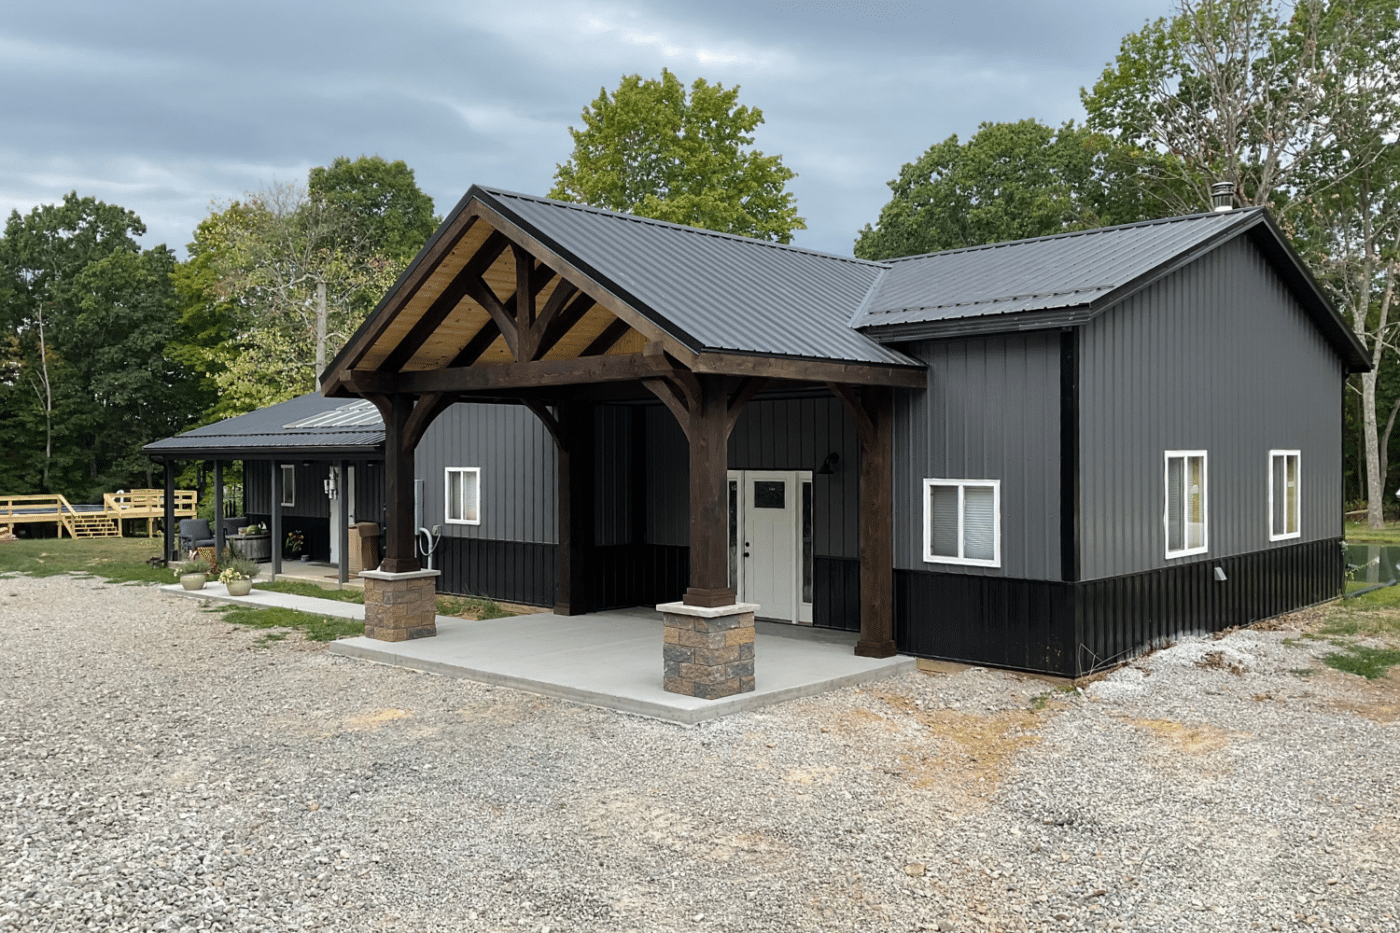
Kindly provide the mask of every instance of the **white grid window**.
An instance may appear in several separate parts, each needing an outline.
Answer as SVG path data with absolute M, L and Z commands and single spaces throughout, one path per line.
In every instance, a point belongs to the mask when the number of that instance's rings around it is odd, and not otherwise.
M 1000 480 L 985 480 L 924 479 L 924 558 L 925 562 L 995 567 L 1000 566 Z
M 461 524 L 480 525 L 480 468 L 448 467 L 445 471 L 445 487 L 446 521 L 450 524 Z
M 281 473 L 281 506 L 286 507 L 295 506 L 295 465 L 289 464 L 280 465 Z
M 1269 485 L 1270 541 L 1300 537 L 1300 450 L 1270 450 Z
M 1164 511 L 1165 557 L 1172 558 L 1207 552 L 1208 547 L 1207 457 L 1205 451 L 1165 451 L 1165 506 Z

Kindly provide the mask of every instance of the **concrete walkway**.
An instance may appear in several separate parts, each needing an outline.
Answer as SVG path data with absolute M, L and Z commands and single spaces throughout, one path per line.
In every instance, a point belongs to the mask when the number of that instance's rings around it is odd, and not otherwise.
M 659 612 L 640 608 L 562 618 L 548 613 L 481 621 L 438 616 L 438 636 L 393 644 L 356 636 L 329 644 L 330 653 L 421 671 L 452 676 L 687 725 L 914 670 L 913 658 L 868 659 L 854 656 L 855 634 L 762 622 L 758 623 L 755 648 L 755 692 L 710 702 L 662 690 L 662 622 Z M 177 585 L 164 587 L 171 594 L 255 606 L 279 606 L 344 618 L 363 619 L 363 605 L 255 590 L 247 597 L 228 597 L 226 588 L 216 582 L 199 591 L 185 591 Z

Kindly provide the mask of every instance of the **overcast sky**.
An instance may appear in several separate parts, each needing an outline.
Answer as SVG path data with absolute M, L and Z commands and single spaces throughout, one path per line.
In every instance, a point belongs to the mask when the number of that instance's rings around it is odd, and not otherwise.
M 960 0 L 935 4 L 822 0 L 709 0 L 703 3 L 440 2 L 436 0 L 173 2 L 26 0 L 5 4 L 0 30 L 0 210 L 24 212 L 73 190 L 136 210 L 150 228 L 145 244 L 166 243 L 180 251 L 210 206 L 275 181 L 305 180 L 307 170 L 341 155 L 375 154 L 407 162 L 441 215 L 475 182 L 543 195 L 572 147 L 567 129 L 603 87 L 613 90 L 625 73 L 656 77 L 665 66 L 687 83 L 697 77 L 741 87 L 740 101 L 764 111 L 755 145 L 799 173 L 790 184 L 809 227 L 794 239 L 798 245 L 849 255 L 857 229 L 876 218 L 899 167 L 954 132 L 964 139 L 983 121 L 1082 119 L 1079 87 L 1093 84 L 1125 35 L 1170 10 L 1171 0 L 1077 0 L 1057 3 Z

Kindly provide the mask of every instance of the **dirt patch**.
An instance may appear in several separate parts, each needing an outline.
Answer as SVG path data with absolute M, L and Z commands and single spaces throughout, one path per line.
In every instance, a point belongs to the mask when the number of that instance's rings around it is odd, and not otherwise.
M 1197 666 L 1205 669 L 1224 670 L 1237 676 L 1242 676 L 1246 671 L 1245 666 L 1229 658 L 1222 651 L 1208 651 L 1197 662 Z
M 1162 739 L 1175 750 L 1195 755 L 1206 755 L 1217 751 L 1229 745 L 1238 736 L 1226 730 L 1204 725 L 1189 726 L 1169 720 L 1139 720 L 1128 720 L 1132 724 Z
M 345 731 L 365 731 L 378 729 L 390 722 L 411 717 L 413 712 L 403 709 L 380 709 L 367 712 L 357 716 L 350 717 L 345 720 Z
M 1386 676 L 1371 680 L 1330 671 L 1326 672 L 1324 679 L 1344 688 L 1347 695 L 1329 700 L 1326 705 L 1332 709 L 1354 713 L 1381 724 L 1400 722 L 1400 668 L 1392 668 Z
M 1040 740 L 1037 732 L 1045 716 L 1022 708 L 981 714 L 952 710 L 920 710 L 907 697 L 882 693 L 878 697 L 919 725 L 931 744 L 927 749 L 913 749 L 899 757 L 898 773 L 920 788 L 936 788 L 958 799 L 965 806 L 985 806 L 988 797 L 1008 775 L 1015 757 L 1022 749 Z

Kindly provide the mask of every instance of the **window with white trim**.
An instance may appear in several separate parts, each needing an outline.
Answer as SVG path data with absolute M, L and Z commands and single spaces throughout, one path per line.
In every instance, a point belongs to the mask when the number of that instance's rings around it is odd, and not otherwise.
M 461 524 L 480 525 L 480 468 L 448 467 L 445 471 L 445 500 L 446 522 L 450 524 Z
M 286 507 L 295 506 L 295 464 L 290 464 L 280 464 L 281 474 L 281 506 Z
M 1208 546 L 1207 451 L 1165 451 L 1165 507 L 1164 511 L 1165 555 L 1168 559 L 1207 552 Z
M 924 479 L 924 558 L 925 562 L 994 567 L 1000 566 L 1000 480 Z
M 1270 541 L 1300 537 L 1300 450 L 1270 450 L 1269 487 Z

